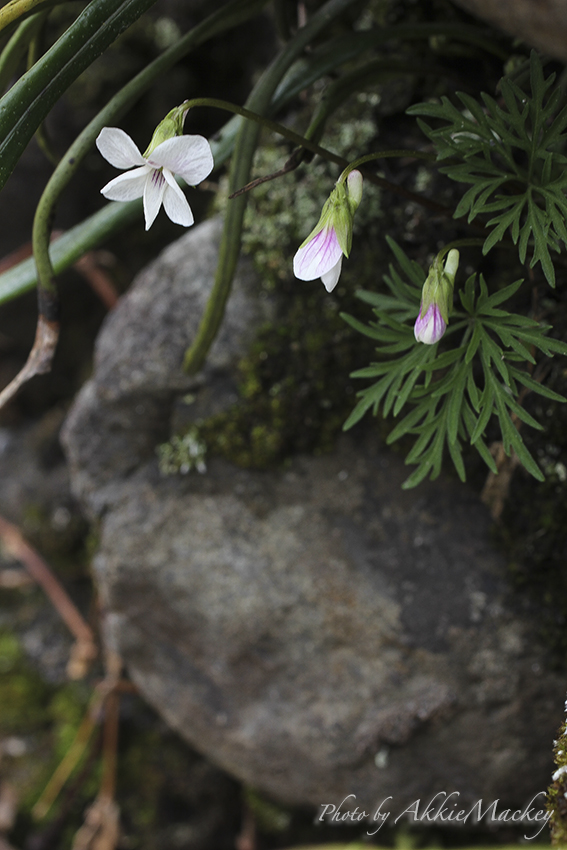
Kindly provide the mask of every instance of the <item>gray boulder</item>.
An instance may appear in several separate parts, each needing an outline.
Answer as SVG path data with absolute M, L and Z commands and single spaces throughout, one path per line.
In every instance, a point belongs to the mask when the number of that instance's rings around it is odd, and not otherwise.
M 333 455 L 297 458 L 284 470 L 269 473 L 238 469 L 221 460 L 210 460 L 207 473 L 163 478 L 156 467 L 155 444 L 167 435 L 176 396 L 192 391 L 199 412 L 230 401 L 234 365 L 269 308 L 254 293 L 254 275 L 246 262 L 240 266 L 225 326 L 204 373 L 190 381 L 180 369 L 183 353 L 194 332 L 214 271 L 220 225 L 213 220 L 191 230 L 141 275 L 104 326 L 99 339 L 94 377 L 78 396 L 63 432 L 74 488 L 89 514 L 100 519 L 101 541 L 95 564 L 107 641 L 120 652 L 141 694 L 194 746 L 237 777 L 284 802 L 302 804 L 338 803 L 350 793 L 367 812 L 391 794 L 395 810 L 443 791 L 459 791 L 462 802 L 497 800 L 517 808 L 546 787 L 551 769 L 551 741 L 561 720 L 564 678 L 548 669 L 545 651 L 534 641 L 532 615 L 519 609 L 506 584 L 504 561 L 490 545 L 488 516 L 473 493 L 447 478 L 406 493 L 399 488 L 408 470 L 369 433 L 342 439 Z

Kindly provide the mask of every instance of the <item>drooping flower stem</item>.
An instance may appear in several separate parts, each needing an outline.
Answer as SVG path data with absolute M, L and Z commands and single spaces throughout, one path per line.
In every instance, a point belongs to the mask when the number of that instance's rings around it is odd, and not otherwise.
M 358 168 L 362 165 L 368 162 L 388 158 L 409 158 L 422 159 L 430 161 L 437 161 L 436 154 L 422 151 L 399 149 L 392 149 L 368 154 L 353 161 L 348 164 L 339 177 L 337 183 L 345 182 L 350 172 Z
M 193 344 L 185 354 L 184 369 L 192 375 L 200 370 L 221 325 L 240 251 L 243 220 L 247 202 L 247 195 L 240 195 L 229 205 L 225 218 L 215 281 Z M 284 48 L 268 68 L 253 90 L 247 101 L 247 108 L 259 114 L 265 113 L 268 109 L 277 86 L 291 65 L 313 38 L 335 18 L 357 0 L 328 0 Z M 249 180 L 253 157 L 258 143 L 260 126 L 248 120 L 241 128 L 237 138 L 229 180 L 229 192 L 233 192 Z
M 479 238 L 464 238 L 455 240 L 449 243 L 442 248 L 438 255 L 441 261 L 453 249 L 458 249 L 464 247 L 476 247 L 484 245 L 484 240 Z M 504 241 L 500 244 L 504 247 L 509 247 Z M 510 247 L 513 247 L 511 244 Z
M 236 113 L 260 124 L 299 145 L 304 149 L 344 168 L 336 183 L 343 183 L 361 160 L 350 162 L 317 144 L 307 136 L 302 137 L 278 123 L 226 102 L 212 99 L 199 99 L 199 103 L 191 102 L 198 106 L 210 105 Z M 392 191 L 437 213 L 452 217 L 453 210 L 423 196 L 406 189 L 372 172 L 363 172 L 365 179 L 381 188 Z M 388 158 L 414 158 L 436 161 L 435 155 L 420 151 L 395 149 L 377 152 L 362 158 L 363 162 Z M 233 199 L 249 191 L 259 185 L 287 173 L 300 164 L 302 158 L 298 155 L 295 162 L 273 174 L 253 180 L 233 192 L 229 197 Z
M 340 166 L 344 166 L 346 162 L 344 158 L 311 141 L 307 138 L 295 132 L 289 128 L 251 109 L 218 98 L 195 98 L 187 101 L 187 110 L 200 107 L 212 107 L 238 115 L 287 139 L 295 144 L 323 157 L 323 158 Z

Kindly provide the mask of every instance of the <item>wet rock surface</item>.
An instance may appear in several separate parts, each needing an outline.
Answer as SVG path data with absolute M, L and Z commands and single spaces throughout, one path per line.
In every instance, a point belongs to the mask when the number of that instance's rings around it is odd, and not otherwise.
M 545 651 L 533 640 L 532 614 L 509 594 L 504 560 L 491 547 L 488 516 L 473 493 L 447 478 L 406 493 L 399 488 L 408 470 L 369 433 L 341 440 L 333 455 L 296 458 L 284 469 L 272 472 L 244 470 L 213 458 L 206 474 L 162 478 L 156 465 L 155 444 L 167 436 L 176 398 L 191 390 L 199 412 L 230 397 L 235 364 L 270 308 L 254 295 L 254 275 L 246 262 L 240 266 L 224 329 L 204 373 L 190 380 L 181 371 L 183 352 L 193 336 L 214 271 L 220 225 L 213 220 L 193 229 L 146 270 L 107 321 L 99 337 L 94 378 L 82 390 L 67 420 L 63 435 L 74 488 L 89 514 L 100 519 L 101 544 L 94 565 L 103 606 L 105 638 L 120 652 L 138 689 L 168 722 L 204 754 L 242 780 L 284 802 L 303 804 L 337 803 L 352 792 L 366 809 L 391 794 L 400 807 L 443 790 L 460 792 L 462 802 L 497 799 L 517 807 L 547 786 L 551 768 L 550 745 L 561 719 L 564 677 L 548 669 Z

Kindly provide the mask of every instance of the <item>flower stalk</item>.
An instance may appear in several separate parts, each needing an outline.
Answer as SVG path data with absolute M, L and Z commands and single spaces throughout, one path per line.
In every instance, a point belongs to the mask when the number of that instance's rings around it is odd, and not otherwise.
M 185 354 L 184 367 L 189 374 L 194 374 L 201 369 L 222 322 L 240 251 L 242 227 L 247 201 L 246 194 L 233 199 L 227 210 L 221 241 L 217 270 L 212 290 L 194 341 Z M 273 95 L 285 73 L 313 38 L 341 13 L 354 4 L 355 0 L 328 0 L 283 49 L 266 71 L 255 87 L 247 101 L 246 107 L 262 115 L 269 110 Z M 259 139 L 259 126 L 247 121 L 239 131 L 234 153 L 229 180 L 229 193 L 237 190 L 249 180 L 253 157 Z

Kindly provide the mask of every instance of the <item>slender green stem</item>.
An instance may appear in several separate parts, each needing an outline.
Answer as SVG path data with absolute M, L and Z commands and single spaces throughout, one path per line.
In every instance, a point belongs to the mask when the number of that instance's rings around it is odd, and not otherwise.
M 0 9 L 0 32 L 10 24 L 31 12 L 47 5 L 52 6 L 54 2 L 46 2 L 46 0 L 12 0 Z M 64 0 L 60 0 L 62 3 Z
M 251 110 L 223 100 L 212 98 L 196 98 L 188 101 L 188 109 L 206 106 L 226 110 L 268 129 L 295 143 L 299 148 L 303 148 L 333 163 L 338 165 L 344 169 L 339 180 L 345 179 L 349 172 L 358 164 L 375 159 L 394 157 L 408 157 L 425 159 L 436 162 L 436 155 L 428 153 L 410 150 L 394 150 L 380 152 L 366 156 L 349 164 L 345 158 L 317 144 L 313 141 L 296 133 L 283 125 Z M 394 184 L 384 178 L 372 173 L 365 172 L 365 178 L 382 188 L 392 191 L 433 210 L 438 213 L 450 215 L 452 210 Z M 254 187 L 255 181 L 236 188 L 230 194 L 230 199 L 235 199 L 245 192 Z
M 338 183 L 344 182 L 350 172 L 368 162 L 380 159 L 389 158 L 413 158 L 422 159 L 430 161 L 437 161 L 436 154 L 421 151 L 398 149 L 381 151 L 363 156 L 350 163 L 342 172 L 337 182 Z
M 288 0 L 273 0 L 273 10 L 274 20 L 276 27 L 277 34 L 282 41 L 286 41 L 290 39 L 292 34 L 291 28 L 292 24 L 291 17 L 295 9 L 289 4 Z
M 33 35 L 28 46 L 27 65 L 27 70 L 31 69 L 41 56 L 45 33 L 45 24 L 50 10 L 37 14 L 42 16 L 42 20 Z M 39 148 L 41 149 L 47 159 L 53 166 L 57 165 L 60 159 L 55 150 L 47 131 L 45 120 L 38 127 L 35 134 L 35 138 Z
M 224 100 L 213 98 L 196 98 L 188 101 L 188 109 L 199 107 L 210 107 L 220 109 L 240 116 L 260 126 L 272 131 L 294 143 L 299 147 L 303 147 L 312 152 L 340 166 L 347 162 L 344 158 L 322 147 L 283 125 L 255 111 Z
M 193 375 L 202 368 L 209 350 L 221 325 L 240 251 L 242 226 L 248 198 L 244 193 L 235 198 L 228 207 L 225 218 L 219 253 L 219 260 L 213 286 L 194 341 L 184 357 L 184 369 Z M 357 0 L 328 0 L 284 48 L 268 68 L 248 98 L 246 108 L 261 114 L 269 109 L 275 90 L 286 72 L 312 39 L 334 19 Z M 257 124 L 250 121 L 243 124 L 238 136 L 233 157 L 229 181 L 229 193 L 233 192 L 249 180 L 254 153 L 257 146 L 260 128 Z
M 32 15 L 20 24 L 5 46 L 0 55 L 0 94 L 5 91 L 11 79 L 15 74 L 19 64 L 28 49 L 30 43 L 35 37 L 49 11 L 41 11 Z
M 450 250 L 465 247 L 473 247 L 482 246 L 486 240 L 479 238 L 461 238 L 453 241 L 444 246 L 438 255 L 441 260 L 448 254 Z
M 51 177 L 39 201 L 34 218 L 32 237 L 33 251 L 37 268 L 39 286 L 54 291 L 54 274 L 49 255 L 49 239 L 55 206 L 61 194 L 72 178 L 103 127 L 116 120 L 134 104 L 154 81 L 191 50 L 209 38 L 245 20 L 261 8 L 268 0 L 235 0 L 209 16 L 151 63 L 118 92 L 84 129 L 69 148 Z

